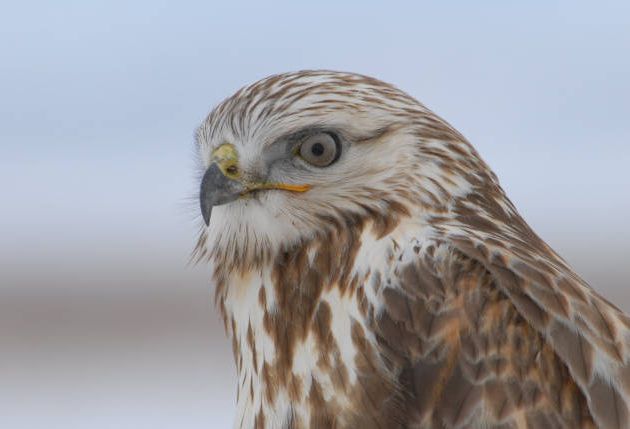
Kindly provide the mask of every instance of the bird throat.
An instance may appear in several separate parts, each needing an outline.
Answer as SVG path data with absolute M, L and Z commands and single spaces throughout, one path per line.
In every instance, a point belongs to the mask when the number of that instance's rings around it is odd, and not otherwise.
M 383 399 L 393 394 L 395 382 L 379 360 L 374 338 L 369 335 L 368 312 L 373 311 L 364 287 L 379 275 L 364 263 L 366 249 L 362 245 L 365 235 L 362 228 L 341 230 L 280 252 L 269 263 L 246 272 L 218 275 L 224 282 L 218 301 L 232 345 L 238 376 L 237 412 L 236 427 L 248 428 L 263 424 L 267 427 L 285 427 L 290 420 L 292 428 L 326 427 L 326 422 L 355 424 L 367 402 L 365 384 L 375 384 L 386 387 L 379 390 Z

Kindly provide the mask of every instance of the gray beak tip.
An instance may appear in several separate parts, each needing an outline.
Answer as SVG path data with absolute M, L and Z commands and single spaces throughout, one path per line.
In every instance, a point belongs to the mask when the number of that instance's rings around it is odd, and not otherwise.
M 209 204 L 204 204 L 204 201 L 201 201 L 201 210 L 203 219 L 206 226 L 209 226 L 210 216 L 211 216 L 212 206 Z
M 205 225 L 208 227 L 213 206 L 224 204 L 238 199 L 245 188 L 242 184 L 234 180 L 227 178 L 216 164 L 212 164 L 205 173 L 201 183 L 200 194 L 200 208 Z

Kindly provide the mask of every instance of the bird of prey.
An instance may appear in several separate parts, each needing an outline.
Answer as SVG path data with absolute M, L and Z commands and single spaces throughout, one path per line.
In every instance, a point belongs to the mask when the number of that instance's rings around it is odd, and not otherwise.
M 196 138 L 201 161 L 200 204 L 204 221 L 194 257 L 211 265 L 217 305 L 232 343 L 238 379 L 235 428 L 630 428 L 630 318 L 587 285 L 525 222 L 502 189 L 495 174 L 460 133 L 412 97 L 393 86 L 363 75 L 328 71 L 302 71 L 271 76 L 242 89 L 218 105 L 198 128 Z

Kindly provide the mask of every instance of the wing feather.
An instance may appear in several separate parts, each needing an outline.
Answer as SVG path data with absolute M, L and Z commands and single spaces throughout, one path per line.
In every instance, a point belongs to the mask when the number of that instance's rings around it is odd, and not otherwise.
M 497 264 L 497 270 L 471 256 L 480 252 L 466 252 L 466 246 L 454 247 L 452 243 L 436 241 L 422 244 L 424 250 L 432 246 L 433 252 L 423 251 L 412 260 L 404 257 L 392 273 L 392 281 L 381 290 L 383 305 L 380 316 L 375 319 L 375 331 L 390 354 L 396 355 L 391 361 L 402 362 L 401 385 L 410 387 L 412 405 L 407 408 L 415 410 L 414 423 L 421 427 L 437 427 L 454 428 L 480 424 L 491 427 L 578 428 L 595 426 L 616 428 L 627 427 L 625 400 L 615 384 L 595 375 L 596 350 L 584 335 L 558 318 L 571 314 L 570 302 L 564 298 L 550 299 L 553 311 L 527 293 L 527 278 L 520 272 Z M 605 400 L 590 398 L 594 394 Z
M 593 290 L 545 243 L 530 229 L 494 181 L 485 181 L 475 193 L 454 201 L 450 209 L 454 216 L 438 216 L 432 224 L 433 232 L 423 234 L 428 238 L 413 244 L 415 251 L 406 250 L 407 254 L 417 258 L 403 257 L 394 274 L 416 314 L 431 313 L 430 332 L 415 331 L 425 342 L 438 343 L 460 355 L 460 361 L 483 362 L 481 367 L 490 365 L 493 376 L 485 379 L 485 408 L 500 421 L 507 408 L 513 411 L 512 421 L 519 415 L 522 422 L 543 419 L 538 415 L 555 416 L 562 421 L 572 415 L 586 426 L 589 414 L 599 428 L 630 428 L 630 325 L 628 316 Z M 517 407 L 496 406 L 497 393 L 503 389 L 516 392 Z M 391 311 L 404 319 L 406 314 L 385 305 L 384 312 Z M 585 402 L 584 409 L 574 409 L 580 406 L 580 394 Z M 574 394 L 576 403 L 569 404 L 570 394 Z M 438 331 L 433 327 L 437 320 L 442 328 Z M 537 404 L 547 401 L 543 412 Z M 535 356 L 528 355 L 524 350 L 535 351 Z M 540 403 L 539 394 L 546 399 Z M 507 365 L 507 373 L 500 365 Z
M 479 261 L 497 280 L 497 285 L 510 299 L 519 313 L 539 332 L 565 365 L 587 399 L 589 410 L 599 427 L 610 428 L 630 428 L 628 409 L 630 398 L 628 390 L 630 366 L 629 357 L 630 334 L 624 321 L 626 317 L 620 310 L 600 296 L 563 263 L 551 250 L 543 253 L 544 258 L 523 258 L 502 247 L 493 247 L 482 253 L 477 249 L 485 244 L 478 240 L 457 236 L 452 240 L 462 252 Z M 500 257 L 483 257 L 483 253 Z

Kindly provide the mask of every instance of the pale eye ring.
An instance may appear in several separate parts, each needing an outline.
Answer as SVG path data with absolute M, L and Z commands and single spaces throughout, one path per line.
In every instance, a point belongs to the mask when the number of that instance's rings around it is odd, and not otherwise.
M 322 167 L 326 167 L 337 161 L 341 153 L 341 146 L 337 137 L 331 133 L 323 132 L 309 136 L 302 142 L 299 148 L 299 153 L 300 157 L 313 166 Z

